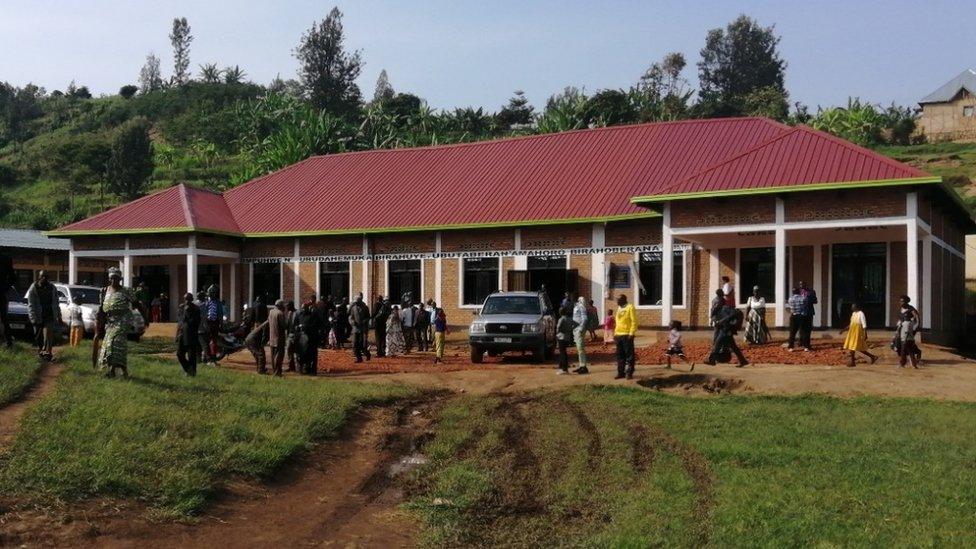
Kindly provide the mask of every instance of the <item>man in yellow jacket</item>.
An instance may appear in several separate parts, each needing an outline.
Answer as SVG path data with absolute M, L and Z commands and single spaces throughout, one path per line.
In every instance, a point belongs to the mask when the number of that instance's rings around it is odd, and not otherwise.
M 634 342 L 638 326 L 638 321 L 636 311 L 633 305 L 628 303 L 626 295 L 620 294 L 617 300 L 618 309 L 615 317 L 616 323 L 614 331 L 614 338 L 616 346 L 617 372 L 615 379 L 632 379 L 635 368 L 635 355 Z

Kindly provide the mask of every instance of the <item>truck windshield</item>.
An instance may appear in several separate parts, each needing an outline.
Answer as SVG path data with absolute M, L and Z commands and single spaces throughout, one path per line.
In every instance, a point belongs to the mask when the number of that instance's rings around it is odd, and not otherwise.
M 539 298 L 535 296 L 499 296 L 489 298 L 484 305 L 482 315 L 501 314 L 518 314 L 537 315 L 542 313 Z

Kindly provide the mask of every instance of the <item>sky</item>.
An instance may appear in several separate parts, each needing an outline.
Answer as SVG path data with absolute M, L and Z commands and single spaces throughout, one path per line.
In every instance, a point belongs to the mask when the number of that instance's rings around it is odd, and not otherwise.
M 51 90 L 65 88 L 72 79 L 97 94 L 114 94 L 124 84 L 135 83 L 146 55 L 152 51 L 162 58 L 164 76 L 170 75 L 172 62 L 168 35 L 173 17 L 186 16 L 192 28 L 191 65 L 196 73 L 200 64 L 240 65 L 252 81 L 266 85 L 279 73 L 283 78 L 295 77 L 298 64 L 292 53 L 302 34 L 336 4 L 343 12 L 348 48 L 361 50 L 365 64 L 359 82 L 365 98 L 371 98 L 378 73 L 385 68 L 395 90 L 423 96 L 434 109 L 470 106 L 498 109 L 519 88 L 539 108 L 549 96 L 572 84 L 591 92 L 607 88 L 625 88 L 636 82 L 649 65 L 673 50 L 684 53 L 689 63 L 684 75 L 695 87 L 699 53 L 707 30 L 725 25 L 743 12 L 781 35 L 780 53 L 787 62 L 786 85 L 792 102 L 799 101 L 812 107 L 845 104 L 850 95 L 875 103 L 910 105 L 967 68 L 976 66 L 972 14 L 976 1 L 838 0 L 721 1 L 717 0 L 652 1 L 524 1 L 258 0 L 152 0 L 0 0 L 0 80 L 19 86 L 32 82 Z

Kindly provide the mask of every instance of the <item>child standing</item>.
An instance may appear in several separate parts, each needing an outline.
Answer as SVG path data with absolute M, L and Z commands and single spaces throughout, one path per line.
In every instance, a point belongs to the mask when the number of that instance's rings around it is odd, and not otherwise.
M 860 352 L 869 358 L 871 365 L 875 363 L 878 357 L 870 353 L 867 349 L 867 326 L 865 314 L 860 309 L 859 304 L 855 302 L 851 305 L 852 313 L 848 327 L 840 330 L 841 335 L 847 330 L 847 336 L 842 347 L 845 351 L 849 351 L 850 361 L 848 367 L 855 367 L 855 356 L 856 352 Z
M 689 362 L 683 350 L 683 346 L 681 332 L 682 325 L 680 321 L 675 320 L 670 323 L 668 336 L 669 346 L 665 353 L 667 362 L 665 368 L 670 369 L 673 356 L 677 356 L 687 363 Z M 690 371 L 694 370 L 694 363 L 691 363 Z
M 614 344 L 614 332 L 616 324 L 614 313 L 612 309 L 607 311 L 607 315 L 602 325 L 603 331 L 603 346 L 604 348 L 609 344 Z
M 329 348 L 335 350 L 339 348 L 337 333 L 336 334 L 337 322 L 336 316 L 334 313 L 330 313 L 329 318 L 329 325 L 330 327 L 328 335 L 328 340 L 327 344 Z
M 70 334 L 70 345 L 75 348 L 80 344 L 84 336 L 83 310 L 81 306 L 81 301 L 80 296 L 73 297 L 73 304 L 68 307 Z
M 559 354 L 559 368 L 558 375 L 563 375 L 568 373 L 568 355 L 567 351 L 568 347 L 574 343 L 574 331 L 578 324 L 572 319 L 573 310 L 571 306 L 565 306 L 560 311 L 560 317 L 557 323 L 556 330 L 556 336 L 558 344 Z
M 434 346 L 435 354 L 434 363 L 442 363 L 444 352 L 446 334 L 449 332 L 447 326 L 446 315 L 442 308 L 435 308 L 433 325 L 434 331 Z

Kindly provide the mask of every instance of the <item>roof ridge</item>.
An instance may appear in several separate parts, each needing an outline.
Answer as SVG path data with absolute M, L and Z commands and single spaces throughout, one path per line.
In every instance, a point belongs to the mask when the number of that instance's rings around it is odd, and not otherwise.
M 665 192 L 694 178 L 739 159 L 781 139 L 798 132 L 798 127 L 793 127 L 785 126 L 787 129 L 781 133 L 771 137 L 715 163 L 705 167 L 698 171 L 663 188 L 660 192 L 655 194 L 663 195 L 670 194 Z
M 196 227 L 195 219 L 189 201 L 187 186 L 183 183 L 179 183 L 178 185 L 180 189 L 180 197 L 185 221 L 188 227 L 195 229 Z
M 173 185 L 138 198 L 134 200 L 120 204 L 109 209 L 98 213 L 86 218 L 61 227 L 56 230 L 62 230 L 84 221 L 88 221 L 100 218 L 109 214 L 121 208 L 130 206 L 147 200 L 153 197 L 172 191 L 177 185 Z

